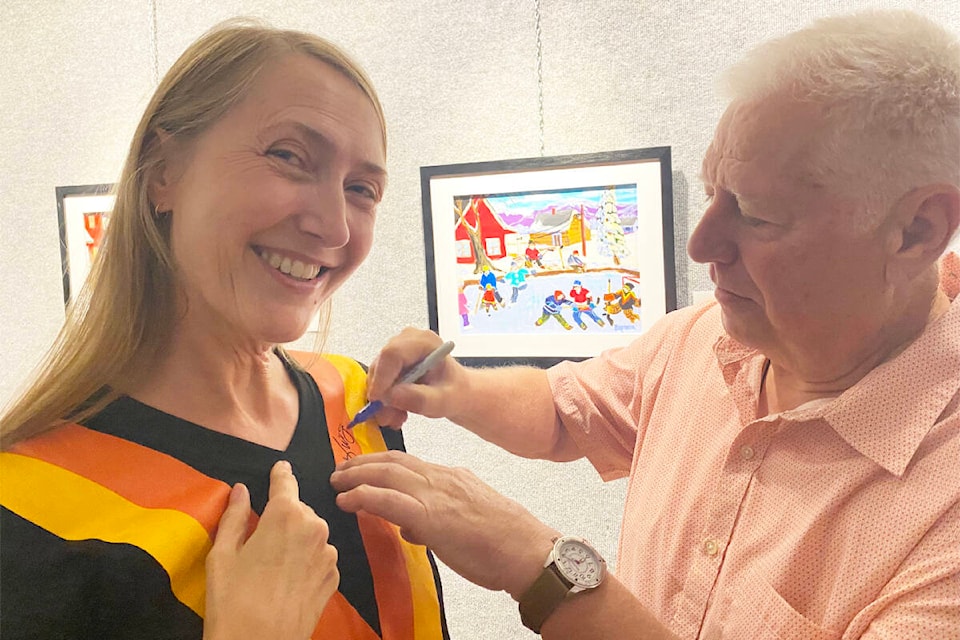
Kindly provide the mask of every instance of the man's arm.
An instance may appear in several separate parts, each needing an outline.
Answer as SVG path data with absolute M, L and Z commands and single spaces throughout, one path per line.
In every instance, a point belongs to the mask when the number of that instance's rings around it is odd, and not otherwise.
M 577 459 L 582 455 L 558 419 L 546 371 L 530 367 L 511 367 L 479 369 L 463 367 L 450 356 L 416 384 L 393 386 L 402 373 L 440 345 L 441 339 L 432 332 L 408 328 L 390 340 L 371 365 L 368 380 L 368 399 L 384 401 L 385 407 L 376 417 L 382 426 L 400 427 L 408 411 L 434 418 L 446 418 L 466 428 L 484 439 L 520 456 L 561 461 Z
M 468 580 L 488 589 L 505 591 L 517 600 L 531 587 L 540 574 L 558 532 L 537 519 L 519 504 L 500 495 L 466 469 L 454 469 L 425 462 L 402 452 L 387 452 L 359 456 L 340 465 L 331 477 L 331 483 L 340 493 L 337 498 L 338 506 L 348 512 L 363 511 L 377 515 L 398 525 L 404 538 L 413 543 L 427 545 L 441 561 Z M 569 596 L 545 621 L 540 633 L 548 640 L 570 639 L 667 640 L 676 638 L 614 577 L 609 575 L 597 589 Z M 521 625 L 518 611 L 517 626 Z

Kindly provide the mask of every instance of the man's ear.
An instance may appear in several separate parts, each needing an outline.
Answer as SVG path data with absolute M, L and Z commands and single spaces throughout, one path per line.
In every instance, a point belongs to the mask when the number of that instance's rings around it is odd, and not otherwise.
M 147 153 L 153 160 L 148 168 L 147 183 L 147 194 L 156 214 L 170 212 L 174 207 L 174 192 L 176 157 L 175 153 L 176 141 L 169 133 L 161 129 L 157 129 L 148 143 L 149 148 Z
M 911 191 L 897 203 L 894 217 L 897 248 L 891 258 L 900 273 L 908 279 L 915 277 L 937 262 L 943 253 L 960 224 L 960 187 L 944 183 L 928 185 Z

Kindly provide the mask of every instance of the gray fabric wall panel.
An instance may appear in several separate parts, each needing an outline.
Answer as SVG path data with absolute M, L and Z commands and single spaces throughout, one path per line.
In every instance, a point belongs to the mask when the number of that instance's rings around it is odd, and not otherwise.
M 155 82 L 155 63 L 161 75 L 188 44 L 217 21 L 237 15 L 260 16 L 277 25 L 313 31 L 340 44 L 362 62 L 379 90 L 388 120 L 390 183 L 379 213 L 376 244 L 367 262 L 336 296 L 328 348 L 370 362 L 384 342 L 404 325 L 427 326 L 419 173 L 419 166 L 538 156 L 568 154 L 665 145 L 672 145 L 679 304 L 687 304 L 693 291 L 710 288 L 704 269 L 685 260 L 685 240 L 700 214 L 699 163 L 723 107 L 713 91 L 716 74 L 755 42 L 793 29 L 819 16 L 871 6 L 915 8 L 960 33 L 960 0 L 870 1 L 862 0 L 640 1 L 500 0 L 330 0 L 310 2 L 275 0 L 146 0 L 110 3 L 9 0 L 0 3 L 0 54 L 5 70 L 0 76 L 0 265 L 1 404 L 9 399 L 55 335 L 63 316 L 54 187 L 115 181 L 131 134 Z M 405 430 L 409 449 L 431 461 L 466 467 L 559 529 L 591 538 L 614 566 L 625 482 L 602 483 L 586 462 L 561 465 L 517 459 L 445 422 L 413 417 Z M 505 640 L 534 637 L 520 626 L 514 603 L 505 595 L 480 591 L 444 569 L 447 609 L 452 635 L 457 640 Z M 537 7 L 543 65 L 538 79 Z M 311 347 L 310 335 L 297 344 Z

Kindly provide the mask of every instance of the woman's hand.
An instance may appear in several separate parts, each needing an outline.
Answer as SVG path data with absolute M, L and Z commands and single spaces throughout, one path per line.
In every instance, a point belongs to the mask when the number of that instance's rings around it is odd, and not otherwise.
M 220 521 L 215 541 L 206 561 L 207 583 L 204 640 L 232 640 L 238 638 L 274 638 L 286 640 L 304 640 L 310 637 L 329 599 L 338 588 L 337 550 L 328 544 L 328 525 L 308 506 L 300 501 L 298 484 L 288 462 L 280 461 L 271 469 L 269 499 L 253 534 L 247 537 L 251 509 L 248 490 L 242 483 L 235 485 L 230 494 L 229 503 Z

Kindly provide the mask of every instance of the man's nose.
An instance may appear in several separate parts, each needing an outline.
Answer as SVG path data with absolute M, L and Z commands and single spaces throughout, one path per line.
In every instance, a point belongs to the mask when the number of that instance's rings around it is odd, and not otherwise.
M 687 250 L 689 257 L 694 261 L 700 263 L 731 263 L 736 259 L 737 250 L 732 231 L 732 217 L 728 211 L 729 203 L 725 203 L 721 197 L 713 199 L 688 239 Z

